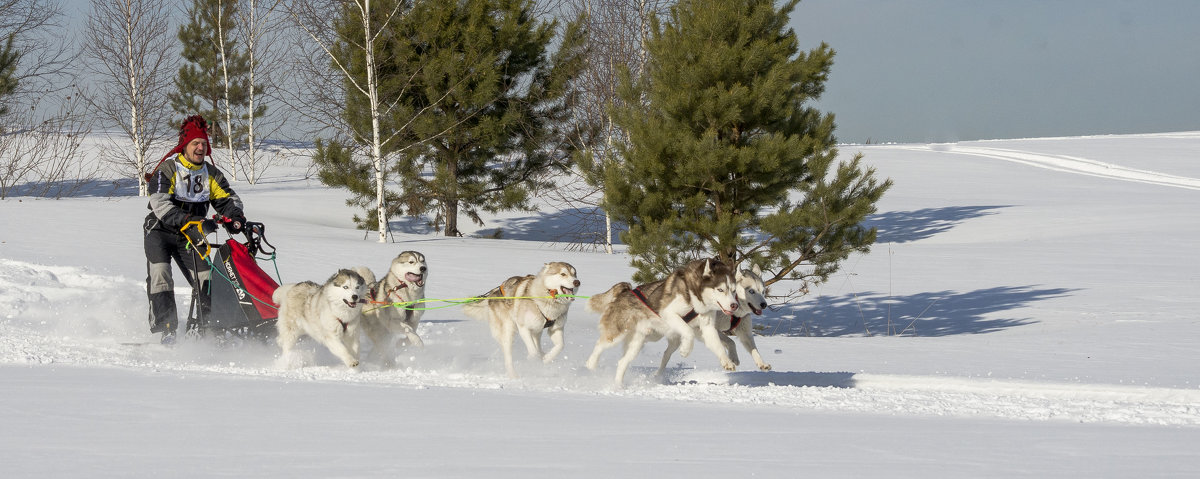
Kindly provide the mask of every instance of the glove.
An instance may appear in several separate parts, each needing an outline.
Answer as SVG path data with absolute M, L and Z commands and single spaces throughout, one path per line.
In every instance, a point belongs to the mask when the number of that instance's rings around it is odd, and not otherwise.
M 193 227 L 188 227 L 183 229 L 182 232 L 192 244 L 197 245 L 202 244 L 207 242 L 206 238 L 208 234 L 216 230 L 216 224 L 214 220 L 210 219 L 200 220 L 199 228 Z
M 246 218 L 242 215 L 237 215 L 229 218 L 229 221 L 224 223 L 224 226 L 227 232 L 232 235 L 242 232 L 246 223 Z

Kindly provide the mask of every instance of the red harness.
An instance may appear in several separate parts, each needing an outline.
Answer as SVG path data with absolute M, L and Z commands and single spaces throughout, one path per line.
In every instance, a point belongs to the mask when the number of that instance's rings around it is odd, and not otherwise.
M 749 317 L 749 315 L 742 317 L 738 317 L 734 315 L 731 315 L 731 324 L 730 328 L 723 332 L 727 335 L 733 336 L 736 335 L 734 331 L 740 324 L 745 318 Z

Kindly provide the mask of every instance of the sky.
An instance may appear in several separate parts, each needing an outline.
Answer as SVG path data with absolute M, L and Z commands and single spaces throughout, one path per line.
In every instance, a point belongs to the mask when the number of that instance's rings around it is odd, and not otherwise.
M 1189 0 L 1004 0 L 803 0 L 793 12 L 790 24 L 805 51 L 825 41 L 838 53 L 823 97 L 814 105 L 837 116 L 837 138 L 843 142 L 942 142 L 966 140 L 1189 131 L 1200 129 L 1200 92 L 1195 86 L 1200 73 L 1200 2 Z M 84 0 L 65 1 L 64 11 L 80 29 L 89 6 Z
M 915 142 L 1181 131 L 1200 130 L 1200 89 L 1195 88 L 1200 72 L 1200 1 L 1057 0 L 1053 1 L 1015 0 L 803 0 L 792 13 L 791 27 L 796 31 L 802 49 L 809 50 L 826 41 L 837 53 L 824 97 L 815 105 L 836 115 L 838 139 L 844 142 Z

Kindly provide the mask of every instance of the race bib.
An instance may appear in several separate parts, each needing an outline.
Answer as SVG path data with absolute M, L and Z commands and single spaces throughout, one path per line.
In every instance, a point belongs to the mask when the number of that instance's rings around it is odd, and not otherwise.
M 207 164 L 202 164 L 200 168 L 196 170 L 192 170 L 181 167 L 176 168 L 175 189 L 175 197 L 180 200 L 190 202 L 206 202 L 210 199 L 209 178 L 207 168 Z

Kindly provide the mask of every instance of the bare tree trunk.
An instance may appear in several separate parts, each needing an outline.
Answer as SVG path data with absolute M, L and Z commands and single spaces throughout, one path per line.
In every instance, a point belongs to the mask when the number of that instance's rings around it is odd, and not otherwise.
M 148 139 L 142 134 L 143 128 L 141 124 L 142 120 L 139 108 L 139 102 L 131 100 L 129 121 L 131 136 L 134 146 L 134 163 L 139 171 L 145 171 L 147 162 L 146 156 Z M 126 44 L 127 72 L 127 79 L 131 98 L 138 98 L 143 94 L 140 85 L 135 62 L 134 27 L 133 23 L 127 23 L 124 38 Z M 148 196 L 148 190 L 147 179 L 142 175 L 138 175 L 139 189 L 139 196 Z
M 256 112 L 255 108 L 256 98 L 256 62 L 255 50 L 257 46 L 258 34 L 253 29 L 257 28 L 257 0 L 249 0 L 249 19 L 244 29 L 249 60 L 249 79 L 247 133 L 247 181 L 253 185 L 256 181 L 256 148 L 255 123 Z
M 378 242 L 385 244 L 390 227 L 386 210 L 384 180 L 385 166 L 382 153 L 382 142 L 380 126 L 380 110 L 377 75 L 377 68 L 374 55 L 374 42 L 376 33 L 371 32 L 371 13 L 370 0 L 364 0 L 363 18 L 364 46 L 366 75 L 366 83 L 372 127 L 371 150 L 371 157 L 375 173 L 376 199 L 378 218 Z
M 363 36 L 360 43 L 351 39 L 330 38 L 330 32 L 321 30 L 313 25 L 327 26 L 328 18 L 321 18 L 334 12 L 316 9 L 306 2 L 298 1 L 288 6 L 298 26 L 304 30 L 341 73 L 341 77 L 349 86 L 350 91 L 362 95 L 367 99 L 371 120 L 371 131 L 362 136 L 369 136 L 368 155 L 373 168 L 376 198 L 374 202 L 377 208 L 378 242 L 385 243 L 390 230 L 387 210 L 385 182 L 387 162 L 383 154 L 385 140 L 381 127 L 381 118 L 385 108 L 379 97 L 378 67 L 375 57 L 375 46 L 378 38 L 388 24 L 399 12 L 404 2 L 397 2 L 397 8 L 383 16 L 382 27 L 376 29 L 372 22 L 373 16 L 371 0 L 350 0 L 362 20 Z M 361 81 L 347 68 L 345 58 L 339 58 L 332 52 L 332 44 L 339 40 L 351 42 L 364 55 L 366 78 Z M 335 1 L 334 5 L 346 5 Z
M 247 148 L 244 158 L 245 176 L 248 182 L 252 184 L 258 180 L 259 173 L 264 170 L 269 162 L 259 161 L 261 137 L 274 131 L 273 126 L 279 125 L 260 120 L 257 115 L 257 109 L 263 105 L 263 99 L 270 96 L 277 88 L 271 80 L 273 71 L 278 71 L 281 62 L 276 43 L 286 28 L 280 18 L 275 14 L 284 0 L 238 0 L 246 3 L 238 11 L 238 29 L 244 40 L 248 57 L 248 99 L 246 124 L 247 132 Z M 264 87 L 260 89 L 260 81 Z
M 152 160 L 148 153 L 156 141 L 166 137 L 172 129 L 165 128 L 169 112 L 166 95 L 178 55 L 172 48 L 168 7 L 157 0 L 92 0 L 92 10 L 85 33 L 85 54 L 92 61 L 86 62 L 96 91 L 84 95 L 85 100 L 101 121 L 121 126 L 125 135 L 133 145 L 132 160 L 122 152 L 116 155 L 116 161 L 125 174 L 131 174 L 139 180 L 139 195 L 146 196 L 147 188 L 144 176 Z
M 603 207 L 603 171 L 607 166 L 621 161 L 620 148 L 626 145 L 625 134 L 615 126 L 609 107 L 617 100 L 616 89 L 620 70 L 627 69 L 635 80 L 641 76 L 648 58 L 645 43 L 650 33 L 650 15 L 665 13 L 675 0 L 579 0 L 562 6 L 560 14 L 570 17 L 586 14 L 590 48 L 588 65 L 578 81 L 583 92 L 577 116 L 596 128 L 596 134 L 581 148 L 590 152 L 593 164 L 591 171 L 578 173 L 587 178 L 591 188 L 579 186 L 580 181 L 567 188 L 563 188 L 553 193 L 561 196 L 560 200 L 569 205 L 583 204 L 597 206 L 597 212 L 581 215 L 577 229 L 581 241 L 587 241 L 609 253 L 614 252 L 613 242 L 616 236 L 611 216 Z
M 228 70 L 228 58 L 226 49 L 227 37 L 226 27 L 223 23 L 223 16 L 222 12 L 224 5 L 223 0 L 218 0 L 218 11 L 216 17 L 217 37 L 216 35 L 218 55 L 221 63 L 224 105 L 223 109 L 225 116 L 225 134 L 229 165 L 231 171 L 232 179 L 238 180 L 238 170 L 234 146 L 233 108 L 230 99 L 230 82 Z

